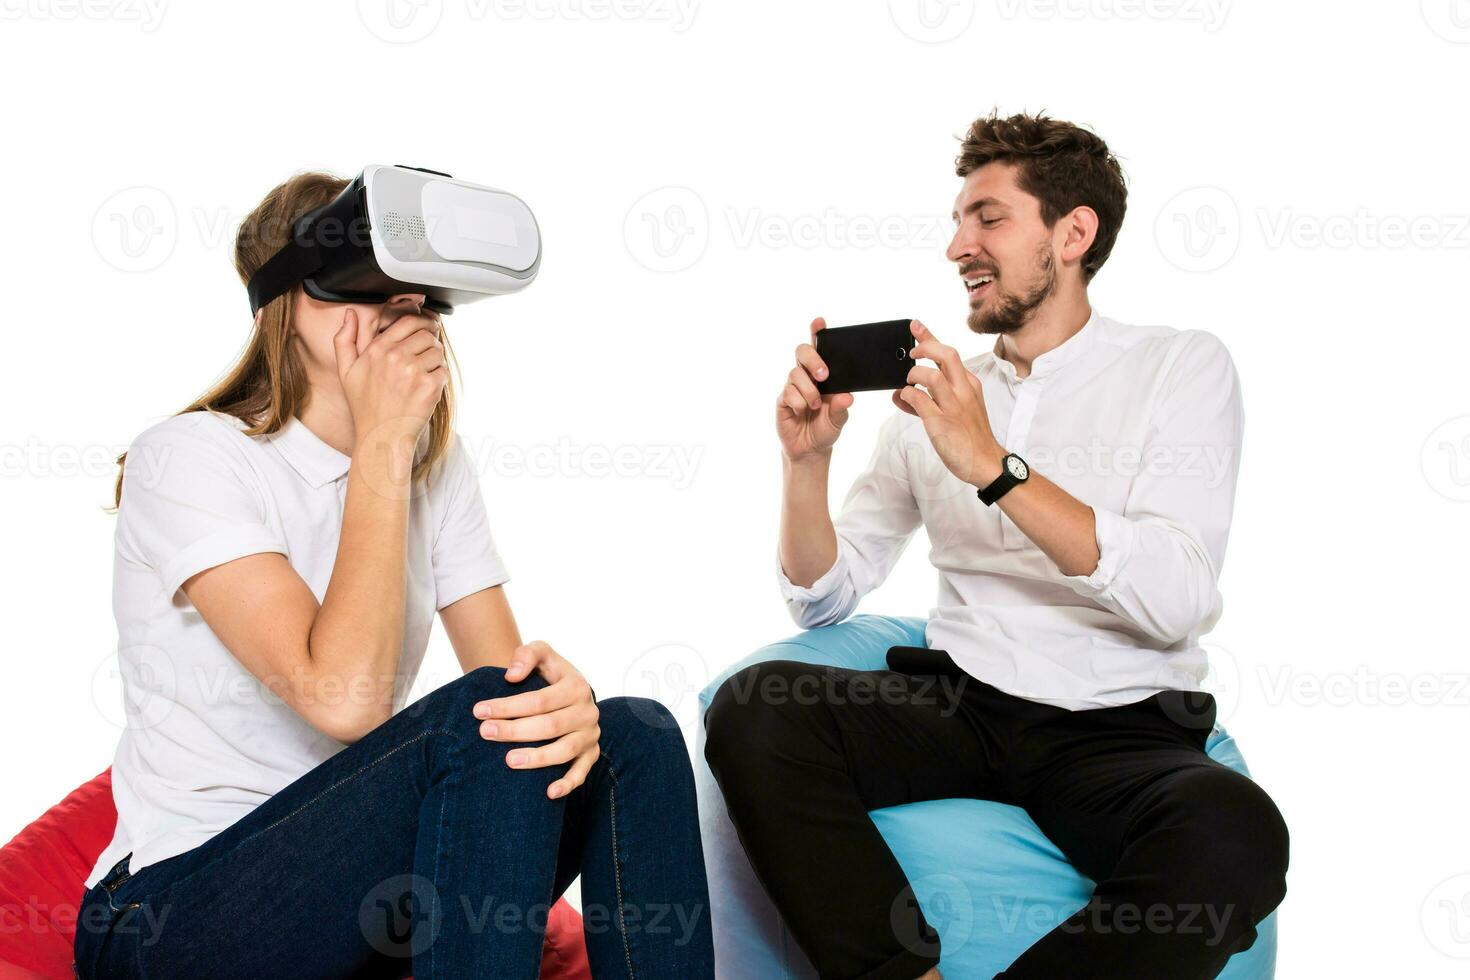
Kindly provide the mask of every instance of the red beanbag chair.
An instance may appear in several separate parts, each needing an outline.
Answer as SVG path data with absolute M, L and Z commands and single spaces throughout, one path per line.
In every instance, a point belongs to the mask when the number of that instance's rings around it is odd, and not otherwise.
M 113 836 L 116 820 L 109 769 L 74 791 L 22 831 L 0 851 L 0 980 L 72 980 L 73 943 L 78 909 L 88 872 Z M 555 904 L 549 917 L 541 972 L 542 980 L 591 980 L 579 913 L 563 900 Z

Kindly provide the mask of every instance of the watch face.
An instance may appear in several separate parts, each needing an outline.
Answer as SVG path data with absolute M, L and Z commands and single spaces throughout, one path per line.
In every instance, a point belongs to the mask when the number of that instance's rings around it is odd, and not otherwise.
M 1006 466 L 1011 475 L 1018 480 L 1025 480 L 1028 476 L 1028 468 L 1026 463 L 1016 455 L 1007 456 L 1006 462 Z

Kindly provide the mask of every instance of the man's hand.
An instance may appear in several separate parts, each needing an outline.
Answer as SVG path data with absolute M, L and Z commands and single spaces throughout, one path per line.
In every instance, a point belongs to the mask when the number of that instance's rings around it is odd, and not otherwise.
M 978 488 L 987 486 L 1001 475 L 1004 452 L 992 431 L 979 379 L 964 366 L 957 350 L 941 343 L 921 322 L 914 320 L 910 330 L 918 342 L 911 352 L 915 360 L 928 359 L 936 366 L 917 364 L 908 374 L 909 385 L 894 393 L 893 400 L 897 407 L 921 419 L 928 437 L 946 467 L 959 479 Z
M 827 368 L 814 347 L 815 334 L 826 327 L 825 319 L 819 317 L 810 326 L 811 339 L 795 348 L 796 362 L 778 399 L 776 410 L 777 429 L 783 451 L 791 462 L 829 453 L 848 417 L 848 411 L 853 402 L 853 395 L 849 393 L 823 396 L 817 391 L 816 383 L 827 378 Z
M 531 769 L 572 762 L 566 774 L 548 787 L 547 796 L 555 800 L 581 785 L 599 756 L 600 715 L 590 687 L 579 671 L 541 640 L 517 647 L 505 676 L 509 683 L 523 681 L 534 667 L 550 684 L 546 688 L 479 702 L 473 707 L 474 716 L 483 720 L 480 731 L 485 739 L 503 742 L 551 741 L 547 745 L 512 750 L 506 760 L 512 768 Z

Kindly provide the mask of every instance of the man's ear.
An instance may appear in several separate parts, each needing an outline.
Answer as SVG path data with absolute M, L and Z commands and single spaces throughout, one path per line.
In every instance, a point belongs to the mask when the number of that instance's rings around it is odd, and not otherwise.
M 1080 262 L 1095 241 L 1099 222 L 1096 212 L 1088 206 L 1080 206 L 1063 216 L 1059 223 L 1064 233 L 1061 248 L 1061 257 L 1064 262 Z

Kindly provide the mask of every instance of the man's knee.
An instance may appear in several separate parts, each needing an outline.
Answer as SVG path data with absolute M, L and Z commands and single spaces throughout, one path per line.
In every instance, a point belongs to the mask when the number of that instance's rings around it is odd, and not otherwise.
M 751 767 L 760 768 L 778 754 L 786 754 L 801 740 L 812 737 L 831 716 L 821 709 L 821 671 L 814 666 L 792 661 L 769 661 L 745 667 L 726 680 L 716 692 L 705 716 L 705 757 L 718 776 L 722 770 Z
M 1234 771 L 1221 769 L 1202 779 L 1194 780 L 1188 792 L 1191 850 L 1197 852 L 1180 858 L 1199 867 L 1202 880 L 1221 900 L 1244 906 L 1253 920 L 1259 921 L 1284 899 L 1289 858 L 1289 835 L 1285 821 L 1269 795 L 1251 779 Z

